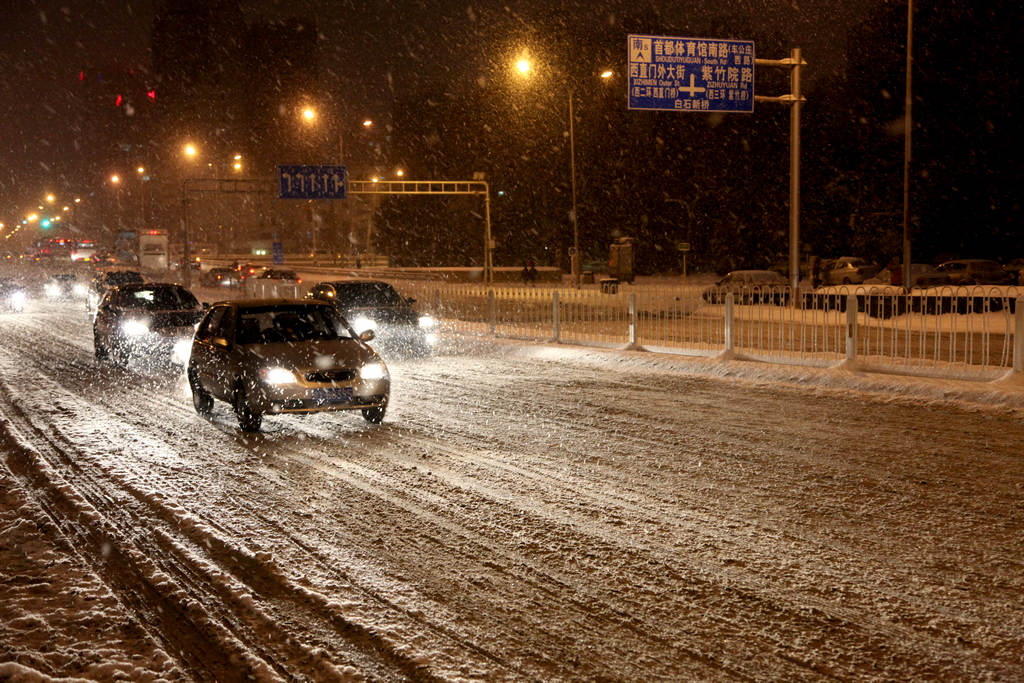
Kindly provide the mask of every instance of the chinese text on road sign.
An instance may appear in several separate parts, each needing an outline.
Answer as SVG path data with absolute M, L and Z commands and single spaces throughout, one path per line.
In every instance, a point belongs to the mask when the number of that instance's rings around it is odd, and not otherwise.
M 713 112 L 752 112 L 754 105 L 754 42 L 746 41 L 637 35 L 628 35 L 629 109 Z
M 284 165 L 278 166 L 279 198 L 284 199 L 345 199 L 347 187 L 346 166 Z

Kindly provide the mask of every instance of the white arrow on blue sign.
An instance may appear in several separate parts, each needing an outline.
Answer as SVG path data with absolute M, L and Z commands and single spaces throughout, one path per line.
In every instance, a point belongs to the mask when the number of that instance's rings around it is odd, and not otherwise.
M 754 107 L 754 42 L 749 41 L 642 35 L 628 35 L 628 65 L 629 109 L 710 112 L 752 112 Z
M 347 171 L 345 166 L 335 165 L 278 165 L 279 199 L 345 199 L 347 195 Z

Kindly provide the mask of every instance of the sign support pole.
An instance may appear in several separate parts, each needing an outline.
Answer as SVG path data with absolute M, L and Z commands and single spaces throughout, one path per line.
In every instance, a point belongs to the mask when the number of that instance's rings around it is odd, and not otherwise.
M 755 101 L 780 103 L 790 106 L 790 207 L 789 216 L 789 261 L 790 281 L 794 294 L 791 300 L 795 305 L 799 298 L 795 294 L 800 280 L 799 241 L 800 193 L 800 107 L 804 100 L 800 88 L 800 69 L 807 64 L 802 60 L 800 48 L 793 48 L 789 59 L 777 60 L 755 59 L 755 65 L 790 68 L 791 94 L 776 97 L 762 96 L 755 96 Z

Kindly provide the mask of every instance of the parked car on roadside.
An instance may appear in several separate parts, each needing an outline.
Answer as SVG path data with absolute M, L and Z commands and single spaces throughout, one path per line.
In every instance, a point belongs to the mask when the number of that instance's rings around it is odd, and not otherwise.
M 183 364 L 187 361 L 195 328 L 205 309 L 190 291 L 178 284 L 166 283 L 130 283 L 109 289 L 98 306 L 93 326 L 95 355 L 98 360 L 109 360 L 124 367 L 132 358 L 161 363 L 171 362 Z
M 367 342 L 373 339 L 372 329 L 358 334 L 329 303 L 306 300 L 254 300 L 222 301 L 213 305 L 202 320 L 194 336 L 187 374 L 196 411 L 202 415 L 211 414 L 215 398 L 230 403 L 242 431 L 260 431 L 263 415 L 288 413 L 303 414 L 328 411 L 359 410 L 367 422 L 378 423 L 383 420 L 390 395 L 390 375 L 385 364 Z
M 860 284 L 876 275 L 880 269 L 878 265 L 859 257 L 844 256 L 824 263 L 820 275 L 822 285 Z
M 1024 285 L 1024 258 L 1015 258 L 1004 264 L 1003 268 L 1013 279 L 1015 284 L 1020 284 Z
M 702 297 L 706 302 L 714 304 L 725 303 L 727 293 L 732 293 L 734 302 L 738 304 L 752 304 L 769 303 L 781 305 L 789 301 L 788 281 L 782 274 L 773 270 L 737 270 L 730 272 L 714 285 L 704 291 Z
M 434 317 L 417 312 L 413 306 L 415 299 L 402 297 L 392 285 L 384 281 L 356 279 L 343 279 L 316 283 L 306 297 L 331 303 L 352 326 L 358 332 L 373 330 L 375 334 L 375 346 L 383 350 L 406 353 L 428 353 L 437 342 Z
M 980 284 L 1013 284 L 1014 278 L 997 261 L 984 259 L 957 259 L 940 264 L 937 269 L 946 279 L 945 284 L 953 286 L 960 286 Z

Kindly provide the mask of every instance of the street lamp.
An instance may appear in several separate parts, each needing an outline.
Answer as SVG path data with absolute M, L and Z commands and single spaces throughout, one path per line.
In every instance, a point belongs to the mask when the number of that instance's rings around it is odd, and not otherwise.
M 574 287 L 579 289 L 581 284 L 580 279 L 580 261 L 577 198 L 575 152 L 574 117 L 574 90 L 570 88 L 568 94 L 569 137 L 570 145 L 571 217 L 573 229 L 573 245 L 570 260 L 571 275 Z M 524 56 L 518 59 L 515 66 L 521 76 L 528 77 L 532 70 L 532 62 L 528 57 Z M 615 73 L 607 69 L 598 74 L 602 80 L 609 81 Z

